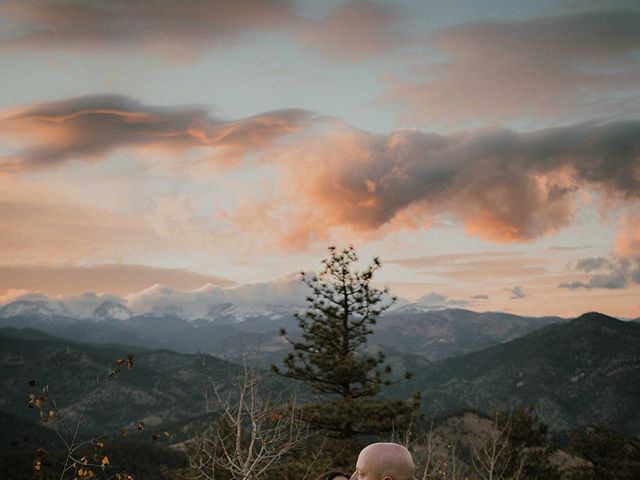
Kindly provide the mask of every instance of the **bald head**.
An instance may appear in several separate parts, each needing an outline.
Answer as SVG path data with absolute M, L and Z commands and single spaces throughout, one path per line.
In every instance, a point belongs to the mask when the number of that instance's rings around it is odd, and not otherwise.
M 374 443 L 364 448 L 359 455 L 356 466 L 356 472 L 352 475 L 351 480 L 411 480 L 415 472 L 415 467 L 410 453 L 406 448 L 401 445 L 393 443 Z

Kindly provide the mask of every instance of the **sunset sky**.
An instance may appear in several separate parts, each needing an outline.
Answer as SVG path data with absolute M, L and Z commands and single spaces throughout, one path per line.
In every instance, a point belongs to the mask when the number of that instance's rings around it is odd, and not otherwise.
M 400 297 L 428 305 L 570 317 L 591 310 L 628 318 L 640 317 L 640 8 L 637 1 L 423 1 L 319 1 L 257 0 L 209 1 L 143 0 L 65 1 L 5 0 L 0 9 L 0 305 L 21 298 L 55 298 L 68 302 L 118 298 L 134 307 L 141 298 L 187 299 L 228 288 L 285 293 L 299 270 L 318 270 L 329 245 L 355 245 L 364 263 L 378 255 L 384 265 L 375 279 Z

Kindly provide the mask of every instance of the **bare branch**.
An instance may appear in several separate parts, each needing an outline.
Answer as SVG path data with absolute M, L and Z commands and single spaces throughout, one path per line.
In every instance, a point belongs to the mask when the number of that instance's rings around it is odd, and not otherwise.
M 247 366 L 245 361 L 243 372 L 232 383 L 233 389 L 223 396 L 220 386 L 210 378 L 212 396 L 208 397 L 208 410 L 219 415 L 216 424 L 211 425 L 193 441 L 187 453 L 190 467 L 197 472 L 199 478 L 214 480 L 216 472 L 227 471 L 235 480 L 252 480 L 262 477 L 280 460 L 287 454 L 307 440 L 311 434 L 307 424 L 303 421 L 294 401 L 290 401 L 288 405 L 278 408 L 270 396 L 261 394 L 258 387 L 258 374 L 254 368 Z

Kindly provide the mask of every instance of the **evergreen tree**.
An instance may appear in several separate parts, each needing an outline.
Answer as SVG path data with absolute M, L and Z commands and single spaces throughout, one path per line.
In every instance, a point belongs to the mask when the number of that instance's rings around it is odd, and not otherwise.
M 358 434 L 379 434 L 402 429 L 412 418 L 419 403 L 418 397 L 408 401 L 381 400 L 376 397 L 382 386 L 390 383 L 391 366 L 385 362 L 385 354 L 381 351 L 372 354 L 366 351 L 368 337 L 381 314 L 391 306 L 395 298 L 389 297 L 387 289 L 381 290 L 371 286 L 372 278 L 381 265 L 377 257 L 363 272 L 353 269 L 358 257 L 352 246 L 339 251 L 334 247 L 329 247 L 329 256 L 322 261 L 322 271 L 316 276 L 309 276 L 302 272 L 302 279 L 311 290 L 306 311 L 296 315 L 301 332 L 301 340 L 293 340 L 283 329 L 281 333 L 294 347 L 284 360 L 284 370 L 272 365 L 273 370 L 291 378 L 308 383 L 315 392 L 325 396 L 325 402 L 307 406 L 306 417 L 311 424 L 335 437 L 349 439 Z
M 604 427 L 584 427 L 572 431 L 570 435 L 569 452 L 580 457 L 585 460 L 584 464 L 574 466 L 568 473 L 567 478 L 571 480 L 634 480 L 640 478 L 640 440 L 608 429 Z
M 548 441 L 548 427 L 540 421 L 533 407 L 529 406 L 509 412 L 498 412 L 496 420 L 499 428 L 503 428 L 508 425 L 507 441 L 508 445 L 507 452 L 514 462 L 505 471 L 513 477 L 516 477 L 516 470 L 520 470 L 519 478 L 523 480 L 533 480 L 538 479 L 555 480 L 560 478 L 560 472 L 550 459 L 555 449 Z

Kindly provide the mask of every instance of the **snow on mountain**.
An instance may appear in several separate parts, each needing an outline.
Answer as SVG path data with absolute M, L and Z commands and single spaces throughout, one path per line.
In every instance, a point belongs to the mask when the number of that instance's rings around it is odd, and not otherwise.
M 160 306 L 152 308 L 150 311 L 144 313 L 143 316 L 152 317 L 171 317 L 185 320 L 189 320 L 190 316 L 184 309 L 179 306 Z
M 222 320 L 239 323 L 252 319 L 263 319 L 276 320 L 291 315 L 300 309 L 300 307 L 285 305 L 259 304 L 254 303 L 248 304 L 234 304 L 226 302 L 214 305 L 210 308 L 205 317 L 197 320 L 217 321 Z
M 192 323 L 203 324 L 214 322 L 241 323 L 250 320 L 270 321 L 292 316 L 294 312 L 299 311 L 302 307 L 291 305 L 277 305 L 265 303 L 239 303 L 223 302 L 212 304 L 203 308 L 191 309 L 181 305 L 162 305 L 145 312 L 135 312 L 118 301 L 108 300 L 101 303 L 90 314 L 74 313 L 62 303 L 47 299 L 19 300 L 0 307 L 0 318 L 8 318 L 22 316 L 36 317 L 42 319 L 52 319 L 61 317 L 98 322 L 109 320 L 127 321 L 136 316 L 160 318 L 171 318 L 188 321 Z
M 98 321 L 111 320 L 109 319 L 123 321 L 129 320 L 133 316 L 133 312 L 124 306 L 114 301 L 105 301 L 95 309 L 91 317 L 94 320 Z
M 73 317 L 71 313 L 64 305 L 59 302 L 44 300 L 19 300 L 9 303 L 0 309 L 0 318 L 7 318 L 19 316 L 29 316 L 50 319 L 61 317 Z
M 425 305 L 418 303 L 408 303 L 410 304 L 405 304 L 391 307 L 387 313 L 390 314 L 419 314 L 426 313 L 439 310 L 443 310 L 448 307 L 442 306 L 431 306 Z

